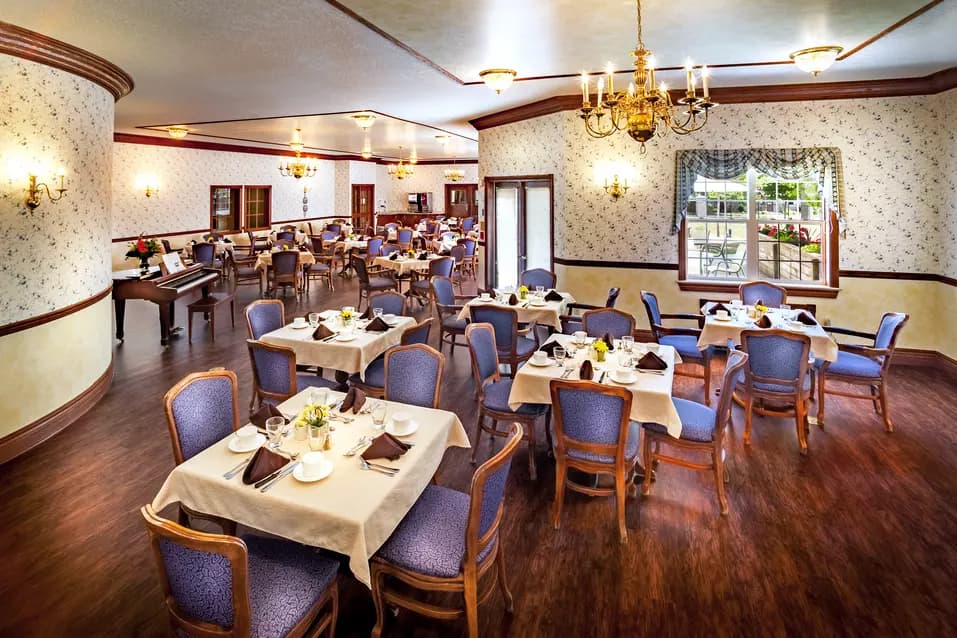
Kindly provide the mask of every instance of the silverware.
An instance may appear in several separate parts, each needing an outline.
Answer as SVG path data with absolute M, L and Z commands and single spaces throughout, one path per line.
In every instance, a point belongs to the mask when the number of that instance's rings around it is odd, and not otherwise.
M 607 373 L 607 371 L 602 371 L 602 372 L 599 376 L 597 383 L 601 384 L 603 380 Z
M 254 488 L 260 488 L 271 480 L 277 477 L 288 465 L 284 465 L 284 466 L 276 470 L 262 479 L 254 483 Z
M 400 470 L 400 468 L 396 468 L 375 463 L 367 461 L 366 462 L 370 467 L 377 468 L 384 470 L 391 471 L 394 473 L 398 473 Z
M 370 441 L 366 436 L 362 436 L 355 445 L 342 454 L 347 457 L 354 456 L 362 448 L 367 445 Z
M 373 471 L 391 477 L 395 476 L 395 472 L 384 470 L 377 467 L 372 466 L 360 456 L 359 458 L 360 462 L 360 468 L 367 471 Z
M 267 491 L 277 483 L 287 476 L 292 473 L 295 468 L 302 462 L 296 461 L 288 466 L 277 476 L 273 480 L 262 487 L 260 491 L 264 493 Z
M 656 370 L 652 370 L 646 369 L 636 368 L 637 372 L 647 374 L 664 375 L 664 371 Z
M 250 455 L 243 460 L 238 464 L 223 474 L 224 479 L 231 479 L 242 470 L 243 470 L 252 458 L 253 455 Z

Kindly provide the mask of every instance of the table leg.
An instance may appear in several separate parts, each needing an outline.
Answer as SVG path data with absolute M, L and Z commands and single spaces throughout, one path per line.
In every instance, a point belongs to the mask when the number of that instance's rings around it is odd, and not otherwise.
M 165 346 L 168 345 L 170 336 L 172 322 L 171 321 L 173 312 L 172 310 L 173 302 L 159 303 L 159 313 L 161 333 L 161 345 Z
M 114 303 L 116 319 L 116 338 L 122 342 L 124 339 L 125 305 L 125 299 L 115 298 Z

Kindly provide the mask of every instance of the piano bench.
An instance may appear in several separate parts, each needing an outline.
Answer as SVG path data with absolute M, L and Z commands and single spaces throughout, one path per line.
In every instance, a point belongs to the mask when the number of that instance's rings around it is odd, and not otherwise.
M 211 341 L 215 342 L 215 310 L 217 306 L 224 304 L 228 302 L 230 306 L 230 312 L 233 329 L 235 328 L 235 292 L 224 295 L 210 295 L 199 299 L 187 305 L 188 313 L 188 342 L 191 343 L 192 339 L 193 324 L 192 322 L 194 313 L 202 313 L 208 315 L 211 332 Z

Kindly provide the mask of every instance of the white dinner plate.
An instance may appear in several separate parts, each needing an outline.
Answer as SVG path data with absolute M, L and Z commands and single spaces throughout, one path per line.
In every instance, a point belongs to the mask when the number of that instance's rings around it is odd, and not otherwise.
M 344 342 L 348 342 L 353 340 L 357 338 L 355 334 L 347 335 L 340 333 L 338 333 L 335 338 L 335 341 Z
M 491 303 L 495 301 L 495 299 L 494 298 L 484 299 L 480 298 L 482 297 L 478 297 L 473 300 L 477 303 Z
M 547 357 L 544 363 L 539 363 L 534 360 L 530 358 L 528 361 L 529 364 L 536 367 L 547 367 L 553 365 L 554 359 Z
M 292 329 L 303 330 L 301 329 L 311 328 L 310 324 L 306 323 L 303 325 L 298 325 L 294 323 L 291 323 L 290 326 Z
M 799 322 L 790 322 L 786 324 L 786 329 L 797 332 L 802 332 L 806 330 L 807 326 Z
M 612 381 L 618 384 L 627 385 L 631 385 L 637 381 L 637 373 L 633 374 L 631 378 L 627 380 L 620 377 L 618 371 L 614 369 L 609 376 Z
M 307 478 L 303 476 L 303 467 L 301 463 L 294 468 L 292 472 L 293 477 L 300 482 L 309 483 L 321 480 L 329 476 L 332 472 L 334 468 L 334 464 L 328 460 L 325 460 L 319 473 L 315 476 Z
M 531 306 L 540 307 L 547 305 L 547 301 L 540 299 L 533 299 L 529 301 L 529 305 Z
M 716 315 L 712 315 L 712 316 L 715 321 L 722 322 L 729 322 L 733 321 L 733 317 L 729 316 L 727 317 L 723 317 L 723 318 Z
M 410 421 L 410 426 L 408 430 L 400 434 L 395 431 L 394 427 L 394 423 L 390 420 L 385 429 L 385 431 L 394 436 L 401 437 L 408 436 L 416 432 L 419 427 L 417 421 Z
M 265 443 L 267 439 L 266 434 L 258 433 L 255 438 L 253 443 L 248 446 L 244 446 L 240 445 L 239 438 L 236 436 L 231 437 L 228 443 L 228 449 L 233 452 L 238 453 L 244 453 L 254 451 Z

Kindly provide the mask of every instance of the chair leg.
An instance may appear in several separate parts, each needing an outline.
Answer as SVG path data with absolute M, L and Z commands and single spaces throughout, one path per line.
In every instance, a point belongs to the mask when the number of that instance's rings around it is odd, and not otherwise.
M 711 406 L 711 360 L 709 356 L 703 363 L 704 371 L 704 401 L 706 406 Z
M 334 638 L 338 617 L 339 600 L 338 581 L 334 580 L 331 586 L 330 597 L 331 614 L 330 623 L 327 629 L 327 638 Z
M 535 457 L 537 449 L 535 421 L 530 421 L 532 422 L 526 425 L 527 430 L 526 433 L 527 437 L 528 459 L 530 479 L 534 481 L 537 480 L 537 475 Z
M 648 495 L 650 492 L 652 476 L 652 471 L 651 467 L 652 461 L 652 454 L 649 433 L 646 431 L 642 433 L 642 456 L 644 468 L 644 476 L 641 491 L 643 495 Z
M 625 483 L 624 470 L 616 470 L 615 483 L 616 508 L 620 539 L 620 543 L 627 543 L 627 533 L 625 517 L 626 497 L 627 493 Z
M 188 343 L 192 343 L 192 332 L 193 326 L 192 321 L 194 313 L 190 311 L 188 314 Z
M 373 565 L 372 578 L 372 592 L 376 613 L 376 623 L 371 632 L 371 638 L 380 638 L 384 627 L 386 616 L 386 607 L 383 593 L 384 583 L 386 576 L 383 572 L 379 571 Z
M 567 470 L 564 461 L 559 459 L 556 465 L 555 478 L 555 496 L 553 506 L 553 510 L 552 521 L 554 529 L 559 529 L 563 504 L 565 476 Z
M 870 393 L 872 397 L 872 401 L 874 410 L 876 414 L 880 414 L 879 403 L 879 396 L 880 394 L 877 386 L 871 385 L 870 388 Z
M 484 412 L 480 410 L 477 418 L 475 440 L 472 450 L 471 461 L 472 466 L 476 464 L 476 456 L 483 431 L 483 427 L 482 427 L 485 416 Z
M 814 376 L 820 376 L 817 380 L 818 405 L 817 414 L 817 424 L 822 430 L 824 426 L 825 404 L 825 376 L 822 370 L 820 373 Z
M 507 584 L 504 554 L 500 538 L 499 542 L 498 555 L 496 558 L 498 582 L 504 599 L 507 613 L 513 613 L 514 609 L 513 598 Z
M 886 385 L 882 383 L 878 388 L 880 399 L 881 410 L 885 426 L 886 432 L 890 433 L 894 432 L 892 423 L 889 415 Z
M 806 434 L 806 414 L 807 406 L 803 398 L 799 398 L 795 403 L 795 420 L 801 455 L 807 455 L 808 449 Z
M 745 429 L 743 437 L 745 445 L 750 445 L 752 420 L 753 418 L 753 397 L 749 394 L 745 400 L 744 411 L 745 409 Z
M 722 515 L 727 515 L 729 512 L 729 507 L 725 491 L 725 481 L 723 456 L 721 448 L 715 448 L 713 452 L 713 465 L 719 503 Z
M 464 586 L 465 611 L 467 627 L 467 634 L 468 638 L 478 638 L 479 634 L 478 627 L 478 597 L 477 588 L 478 584 L 475 578 L 466 576 Z
M 230 302 L 231 323 L 233 330 L 235 327 L 235 296 Z
M 215 308 L 209 313 L 210 333 L 211 343 L 215 343 Z

